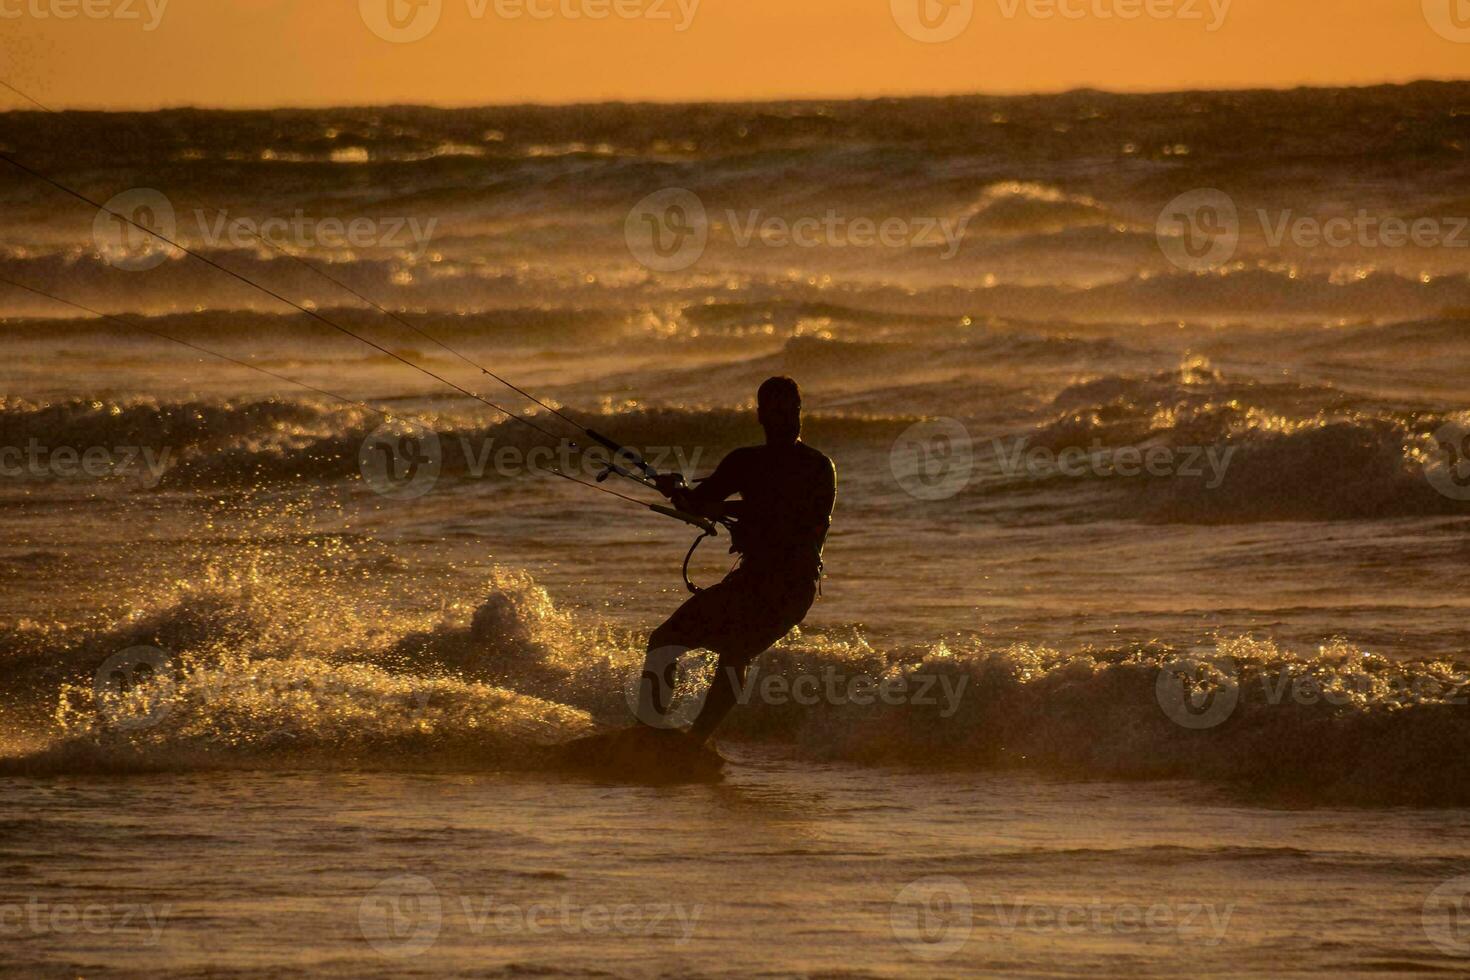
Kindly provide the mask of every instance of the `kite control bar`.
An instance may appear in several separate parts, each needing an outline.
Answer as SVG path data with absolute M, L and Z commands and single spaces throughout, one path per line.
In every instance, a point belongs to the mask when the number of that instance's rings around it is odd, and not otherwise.
M 664 516 L 670 517 L 681 521 L 703 531 L 706 536 L 718 536 L 718 525 L 713 521 L 670 506 L 658 504 L 650 504 L 649 509 Z
M 598 482 L 603 482 L 611 475 L 615 473 L 629 479 L 652 486 L 660 474 L 635 450 L 625 447 L 610 438 L 586 428 L 584 432 L 587 437 L 607 449 L 610 455 L 606 468 L 598 477 Z M 625 460 L 630 463 L 633 469 L 626 468 L 621 462 Z

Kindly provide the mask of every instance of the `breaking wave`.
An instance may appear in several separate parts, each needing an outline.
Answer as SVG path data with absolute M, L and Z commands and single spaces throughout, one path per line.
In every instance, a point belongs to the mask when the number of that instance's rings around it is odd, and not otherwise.
M 497 568 L 481 601 L 398 621 L 393 631 L 373 630 L 355 603 L 334 601 L 323 590 L 257 576 L 190 587 L 129 619 L 75 635 L 41 632 L 4 637 L 7 661 L 36 668 L 10 675 L 8 702 L 51 701 L 55 715 L 30 750 L 5 757 L 0 770 L 13 773 L 259 768 L 553 768 L 549 747 L 594 727 L 628 722 L 624 686 L 641 666 L 639 636 L 575 621 L 525 574 Z M 773 746 L 802 758 L 935 768 L 1030 768 L 1082 779 L 1188 779 L 1314 804 L 1462 805 L 1470 800 L 1470 667 L 1446 662 L 1397 663 L 1335 641 L 1306 654 L 1247 638 L 1222 639 L 1212 651 L 1178 651 L 1161 646 L 1068 652 L 1021 643 L 993 645 L 970 639 L 883 650 L 851 631 L 795 633 L 757 663 L 748 699 L 731 717 L 723 737 Z M 148 672 L 137 671 L 140 645 L 153 650 Z M 773 676 L 794 696 L 771 695 Z
M 1434 436 L 1439 427 L 1462 418 L 1451 414 L 1407 411 L 1327 387 L 1290 383 L 1232 382 L 1197 357 L 1178 370 L 1142 377 L 1106 376 L 1067 387 L 1052 402 L 1061 413 L 1012 443 L 1017 447 L 1084 453 L 1090 464 L 1069 475 L 1052 468 L 1018 473 L 1012 465 L 1000 487 L 1042 483 L 1057 489 L 1078 476 L 1118 492 L 1104 507 L 1116 515 L 1198 523 L 1227 523 L 1285 520 L 1342 520 L 1464 513 L 1464 504 L 1436 489 L 1432 471 L 1445 463 Z M 1128 479 L 1115 479 L 1126 460 L 1140 461 L 1152 453 L 1161 461 L 1158 473 L 1137 465 L 1125 470 Z M 997 445 L 996 458 L 1000 462 L 1007 451 L 1004 442 Z

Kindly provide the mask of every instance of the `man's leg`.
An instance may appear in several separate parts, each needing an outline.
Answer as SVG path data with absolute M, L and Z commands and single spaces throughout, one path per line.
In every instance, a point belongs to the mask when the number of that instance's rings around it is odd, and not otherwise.
M 701 711 L 688 734 L 696 743 L 702 744 L 710 738 L 721 722 L 737 703 L 740 691 L 744 684 L 749 661 L 743 658 L 733 658 L 721 653 L 715 670 L 715 674 Z
M 676 727 L 676 721 L 670 717 L 676 688 L 678 664 L 681 658 L 691 647 L 680 642 L 679 632 L 674 625 L 675 616 L 671 618 L 652 633 L 647 645 L 644 664 L 640 680 L 635 715 L 638 722 L 651 728 L 668 729 Z
M 673 704 L 679 661 L 692 647 L 669 641 L 674 637 L 661 628 L 650 639 L 640 682 L 637 719 L 646 726 L 662 729 L 673 729 L 678 722 L 668 716 Z M 749 660 L 720 654 L 703 705 L 688 734 L 697 743 L 704 744 L 738 702 L 740 691 L 744 686 Z
M 802 621 L 814 598 L 815 583 L 805 586 L 805 593 L 796 590 L 789 600 L 783 595 L 773 602 L 768 596 L 757 591 L 741 596 L 742 628 L 725 632 L 714 645 L 719 657 L 712 683 L 703 707 L 688 735 L 699 743 L 706 742 L 737 703 L 744 688 L 749 665 Z
M 750 662 L 785 635 L 809 608 L 814 586 L 807 587 L 809 594 L 798 612 L 794 607 L 772 624 L 770 601 L 747 580 L 737 580 L 739 570 L 718 584 L 690 598 L 650 637 L 639 693 L 638 719 L 648 726 L 667 729 L 677 724 L 670 716 L 679 659 L 691 649 L 711 649 L 719 655 L 714 677 L 700 712 L 688 734 L 698 742 L 705 742 L 737 703 Z

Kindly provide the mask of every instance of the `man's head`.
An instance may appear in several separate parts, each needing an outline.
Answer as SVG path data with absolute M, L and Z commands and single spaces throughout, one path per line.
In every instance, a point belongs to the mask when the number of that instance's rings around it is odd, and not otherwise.
M 780 376 L 767 379 L 758 389 L 758 420 L 765 430 L 768 443 L 794 442 L 801 435 L 801 394 L 797 383 L 789 377 Z

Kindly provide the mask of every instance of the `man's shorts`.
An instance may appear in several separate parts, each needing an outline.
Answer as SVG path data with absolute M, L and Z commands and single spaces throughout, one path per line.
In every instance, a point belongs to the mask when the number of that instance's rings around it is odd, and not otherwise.
M 780 640 L 805 618 L 816 598 L 816 581 L 810 578 L 768 574 L 741 566 L 715 585 L 691 597 L 654 633 L 658 646 L 683 646 L 692 649 L 708 649 L 718 654 L 731 666 L 744 666 Z

